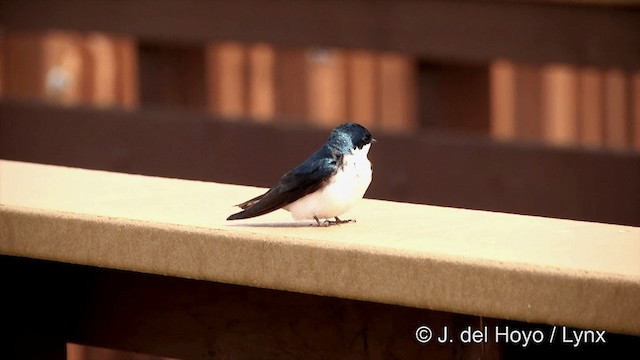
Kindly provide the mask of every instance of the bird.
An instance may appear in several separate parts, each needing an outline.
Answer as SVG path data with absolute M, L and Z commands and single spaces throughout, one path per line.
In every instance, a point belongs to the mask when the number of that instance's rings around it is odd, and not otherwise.
M 365 127 L 356 123 L 350 122 L 339 125 L 332 130 L 326 142 L 316 151 L 300 164 L 283 175 L 277 184 L 261 195 L 236 205 L 243 210 L 229 216 L 227 220 L 247 219 L 266 214 L 281 208 L 289 211 L 295 220 L 315 220 L 317 226 L 327 226 L 355 222 L 355 219 L 341 220 L 339 217 L 355 205 L 364 195 L 372 181 L 373 167 L 367 156 L 371 146 L 376 141 Z

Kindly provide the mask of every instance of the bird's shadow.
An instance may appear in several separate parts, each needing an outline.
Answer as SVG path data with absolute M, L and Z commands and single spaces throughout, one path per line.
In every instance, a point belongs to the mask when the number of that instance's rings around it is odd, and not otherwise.
M 321 228 L 324 226 L 319 226 L 315 223 L 309 222 L 288 222 L 276 223 L 271 222 L 267 223 L 252 223 L 234 224 L 230 224 L 227 226 L 236 227 L 246 227 L 269 228 L 304 228 L 306 227 L 311 228 L 315 228 L 319 227 Z
M 326 228 L 347 225 L 350 223 L 355 223 L 355 220 L 351 220 L 341 223 L 322 223 L 318 224 L 314 222 L 287 222 L 275 223 L 271 222 L 267 223 L 254 223 L 234 224 L 230 224 L 227 226 L 238 227 L 248 227 L 271 228 L 305 228 L 303 227 L 312 228 Z

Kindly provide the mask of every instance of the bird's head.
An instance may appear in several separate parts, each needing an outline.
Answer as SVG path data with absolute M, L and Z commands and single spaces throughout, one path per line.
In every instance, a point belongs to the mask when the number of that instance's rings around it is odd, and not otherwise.
M 329 138 L 329 144 L 345 152 L 357 149 L 361 150 L 365 147 L 367 151 L 370 145 L 370 144 L 376 141 L 367 129 L 361 125 L 356 123 L 345 123 L 333 129 Z

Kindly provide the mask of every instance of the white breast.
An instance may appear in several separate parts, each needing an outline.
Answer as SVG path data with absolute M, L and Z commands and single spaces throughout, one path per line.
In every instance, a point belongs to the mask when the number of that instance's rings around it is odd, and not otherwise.
M 361 149 L 354 149 L 351 154 L 344 155 L 343 160 L 343 165 L 333 177 L 328 181 L 327 185 L 315 192 L 307 195 L 285 207 L 286 210 L 290 211 L 294 219 L 298 220 L 311 219 L 315 216 L 321 219 L 327 219 L 342 215 L 352 207 L 363 197 L 372 180 L 372 167 L 367 155 L 371 144 L 367 144 Z

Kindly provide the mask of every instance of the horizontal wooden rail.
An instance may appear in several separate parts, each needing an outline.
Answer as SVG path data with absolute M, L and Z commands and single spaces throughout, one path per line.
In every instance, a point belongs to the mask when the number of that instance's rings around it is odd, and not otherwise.
M 231 205 L 259 193 L 262 189 L 242 186 L 150 177 L 5 161 L 0 161 L 0 254 L 243 285 L 500 318 L 640 334 L 640 228 L 371 200 L 364 200 L 347 215 L 357 219 L 358 223 L 328 228 L 310 227 L 308 222 L 294 223 L 287 212 L 280 211 L 258 218 L 235 222 L 224 221 L 233 210 Z
M 608 1 L 594 6 L 574 2 L 466 1 L 340 1 L 232 0 L 211 2 L 175 0 L 152 1 L 136 0 L 126 2 L 103 0 L 87 2 L 63 1 L 10 0 L 0 2 L 0 26 L 10 29 L 30 30 L 67 29 L 86 31 L 101 31 L 132 35 L 142 39 L 173 42 L 202 42 L 210 40 L 232 40 L 302 46 L 332 46 L 404 52 L 427 58 L 465 61 L 486 62 L 498 58 L 508 58 L 531 62 L 553 61 L 604 66 L 638 67 L 640 63 L 640 8 L 635 5 L 610 5 Z
M 374 179 L 368 194 L 372 198 L 603 222 L 640 226 L 640 152 L 589 151 L 582 149 L 565 149 L 527 144 L 500 143 L 484 138 L 468 138 L 424 130 L 410 135 L 386 133 L 371 129 L 378 140 L 370 154 L 375 170 Z M 171 110 L 144 110 L 128 111 L 85 108 L 65 108 L 40 104 L 0 101 L 0 158 L 142 174 L 260 186 L 268 186 L 325 141 L 329 130 L 281 124 L 257 124 L 246 121 L 230 121 L 201 113 Z

